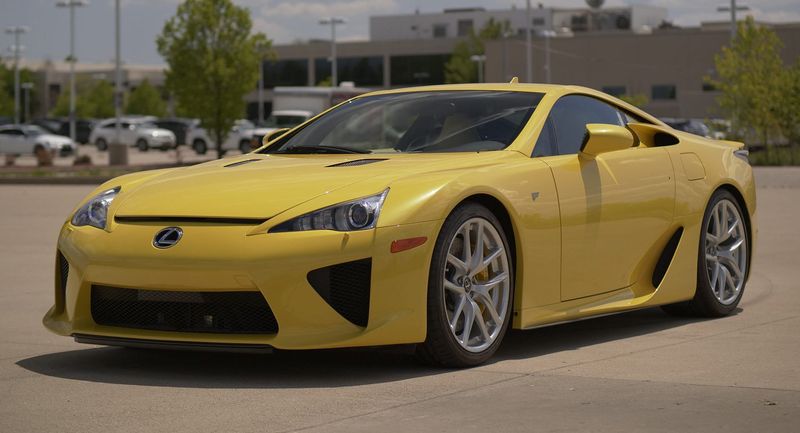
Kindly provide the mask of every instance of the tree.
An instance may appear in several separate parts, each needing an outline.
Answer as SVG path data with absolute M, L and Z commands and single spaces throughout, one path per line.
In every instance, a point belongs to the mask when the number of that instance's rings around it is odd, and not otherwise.
M 176 14 L 166 22 L 156 42 L 158 50 L 169 66 L 166 76 L 166 86 L 175 97 L 180 111 L 200 119 L 216 142 L 217 156 L 221 157 L 223 152 L 221 147 L 236 119 L 242 116 L 244 109 L 243 96 L 256 87 L 258 76 L 258 67 L 261 57 L 259 45 L 269 41 L 264 35 L 251 35 L 252 22 L 249 12 L 246 8 L 236 6 L 229 0 L 185 0 L 178 7 Z
M 11 117 L 14 115 L 14 105 L 13 92 L 10 96 L 6 90 L 8 83 L 8 70 L 4 64 L 0 63 L 0 116 Z
M 782 97 L 782 83 L 785 72 L 782 60 L 780 56 L 781 42 L 774 32 L 767 28 L 758 25 L 749 16 L 746 21 L 739 23 L 737 35 L 729 47 L 723 47 L 722 52 L 715 56 L 715 63 L 718 79 L 709 79 L 715 87 L 721 91 L 718 103 L 723 112 L 731 119 L 733 131 L 742 131 L 745 138 L 753 133 L 769 150 L 770 136 L 780 128 L 777 115 Z
M 485 53 L 485 41 L 498 39 L 511 29 L 508 21 L 496 21 L 491 17 L 484 26 L 477 34 L 473 30 L 466 40 L 461 41 L 457 43 L 449 60 L 445 65 L 445 82 L 450 84 L 455 83 L 467 83 L 476 82 L 478 76 L 477 65 L 470 59 L 474 55 L 481 55 Z
M 792 149 L 791 154 L 792 159 L 791 164 L 797 164 L 794 158 L 797 153 L 797 148 L 800 143 L 800 59 L 798 59 L 792 67 L 785 70 L 783 74 L 781 88 L 782 88 L 781 97 L 778 106 L 778 124 L 783 136 L 787 138 L 790 143 Z
M 0 116 L 14 117 L 14 77 L 13 64 L 10 68 L 4 64 L 0 63 Z M 28 82 L 36 82 L 37 80 L 33 71 L 26 68 L 20 68 L 20 84 Z M 38 108 L 37 90 L 35 86 L 28 91 L 30 99 L 29 111 L 34 114 Z M 25 91 L 20 88 L 20 115 L 23 120 L 27 121 L 30 119 L 24 119 L 25 99 Z
M 166 103 L 162 98 L 158 90 L 154 87 L 145 79 L 139 86 L 130 93 L 126 106 L 126 114 L 150 115 L 159 117 L 163 117 L 166 112 Z
M 114 91 L 112 85 L 106 81 L 101 80 L 93 82 L 83 81 L 77 83 L 78 96 L 76 101 L 76 118 L 107 118 L 115 115 L 113 96 Z M 54 116 L 58 116 L 65 117 L 69 116 L 69 102 L 70 92 L 68 88 L 61 92 L 51 113 Z

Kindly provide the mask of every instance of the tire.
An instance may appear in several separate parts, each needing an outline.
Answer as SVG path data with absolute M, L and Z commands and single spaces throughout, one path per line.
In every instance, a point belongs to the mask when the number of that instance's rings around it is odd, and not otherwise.
M 136 143 L 136 147 L 142 152 L 146 152 L 149 150 L 149 146 L 148 142 L 144 139 L 138 139 Z
M 199 155 L 203 155 L 207 153 L 208 149 L 207 145 L 205 141 L 200 139 L 197 139 L 193 141 L 192 146 L 193 150 Z
M 239 149 L 242 154 L 250 153 L 253 150 L 251 146 L 251 142 L 246 140 L 241 140 L 239 144 Z
M 510 323 L 513 306 L 514 282 L 513 262 L 508 241 L 499 221 L 487 208 L 475 203 L 468 203 L 458 206 L 445 221 L 436 241 L 429 274 L 427 305 L 427 339 L 416 347 L 417 355 L 422 362 L 445 367 L 468 367 L 482 364 L 494 354 L 501 343 Z M 464 243 L 465 233 L 469 233 L 470 250 L 476 250 L 479 231 L 483 236 L 486 253 L 479 255 L 482 263 L 491 257 L 489 266 L 473 266 L 479 262 L 465 259 L 469 255 Z M 465 334 L 470 310 L 475 317 Z M 475 274 L 473 278 L 462 278 L 470 273 Z
M 108 150 L 108 145 L 107 141 L 103 138 L 97 138 L 95 141 L 95 145 L 98 150 L 100 151 L 104 151 Z
M 743 295 L 749 271 L 750 255 L 750 233 L 744 213 L 736 198 L 728 190 L 718 190 L 712 195 L 703 217 L 701 234 L 698 249 L 697 287 L 693 300 L 662 306 L 663 311 L 678 316 L 723 317 L 735 311 Z M 715 241 L 721 237 L 722 241 Z

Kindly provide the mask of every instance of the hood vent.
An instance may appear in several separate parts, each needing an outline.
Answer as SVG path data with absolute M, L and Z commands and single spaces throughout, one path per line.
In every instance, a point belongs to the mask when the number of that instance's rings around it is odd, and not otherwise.
M 229 167 L 234 167 L 254 162 L 261 161 L 261 159 L 246 159 L 248 160 L 244 160 L 231 163 L 224 166 L 224 167 L 228 168 Z
M 386 158 L 373 158 L 369 159 L 361 159 L 348 161 L 327 166 L 328 167 L 340 167 L 357 166 L 369 164 L 386 160 Z

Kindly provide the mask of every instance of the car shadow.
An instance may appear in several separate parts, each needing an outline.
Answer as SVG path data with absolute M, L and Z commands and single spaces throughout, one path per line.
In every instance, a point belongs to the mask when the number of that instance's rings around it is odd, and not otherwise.
M 46 354 L 20 360 L 16 364 L 25 369 L 40 374 L 60 378 L 105 383 L 194 388 L 306 388 L 351 386 L 390 382 L 446 373 L 451 370 L 429 367 L 421 364 L 415 359 L 413 346 L 388 346 L 375 348 L 299 351 L 277 351 L 268 355 L 227 353 L 148 350 L 102 347 L 91 348 Z M 656 308 L 599 318 L 528 331 L 513 331 L 508 334 L 500 349 L 490 362 L 497 363 L 509 359 L 524 359 L 571 350 L 656 332 L 689 324 L 699 319 L 670 317 Z

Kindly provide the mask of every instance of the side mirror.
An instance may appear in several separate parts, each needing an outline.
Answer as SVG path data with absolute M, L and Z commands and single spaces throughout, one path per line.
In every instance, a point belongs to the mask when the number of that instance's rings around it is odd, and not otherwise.
M 593 158 L 603 153 L 630 148 L 635 144 L 635 138 L 631 131 L 624 127 L 616 125 L 604 124 L 586 124 L 587 131 L 585 141 L 580 152 L 588 157 Z
M 281 128 L 270 132 L 265 135 L 264 136 L 262 140 L 262 145 L 266 145 L 270 142 L 284 135 L 284 134 L 290 130 L 290 128 Z

